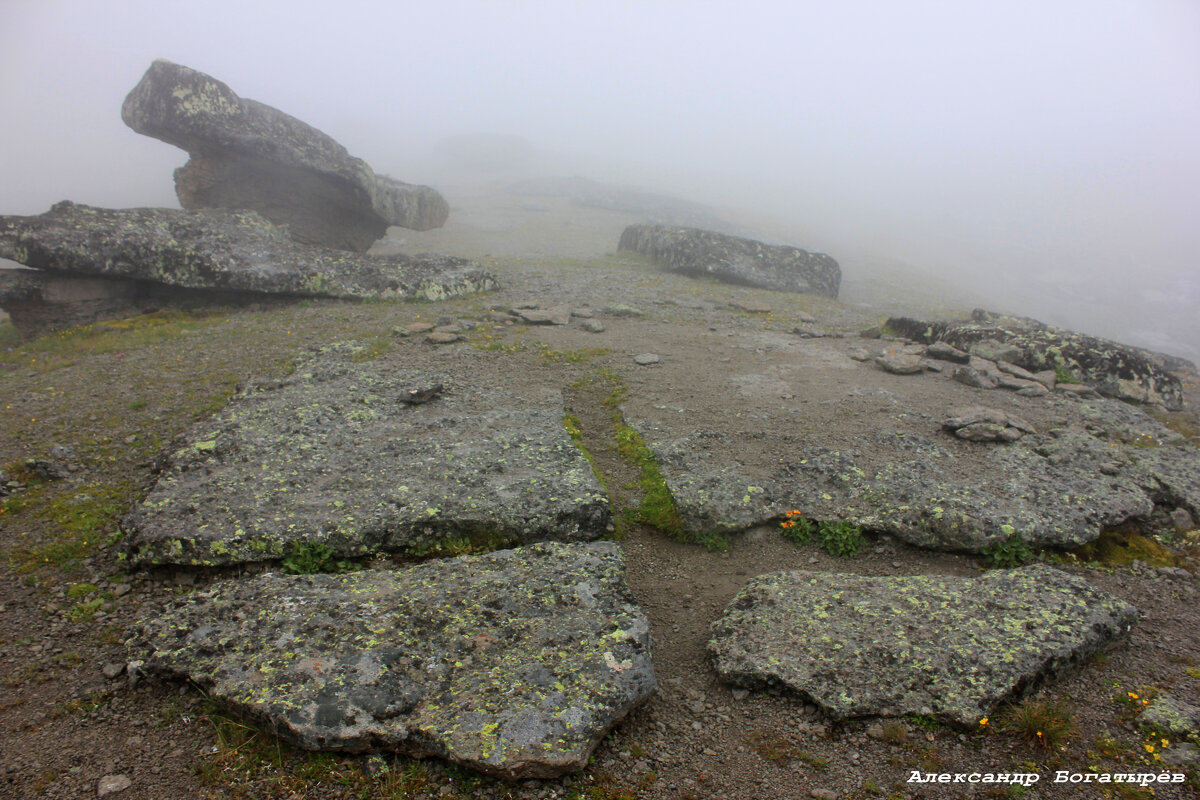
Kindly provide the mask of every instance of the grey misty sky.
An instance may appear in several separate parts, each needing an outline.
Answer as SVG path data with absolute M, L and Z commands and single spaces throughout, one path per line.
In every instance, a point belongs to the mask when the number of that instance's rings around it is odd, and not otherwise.
M 624 180 L 732 207 L 771 213 L 810 237 L 796 244 L 830 250 L 865 242 L 908 258 L 1013 275 L 1060 273 L 1068 280 L 1126 281 L 1130 270 L 1165 280 L 1200 273 L 1200 3 L 1193 0 L 840 0 L 836 2 L 598 2 L 233 2 L 0 0 L 0 213 L 39 213 L 63 198 L 103 205 L 175 205 L 170 170 L 185 160 L 183 152 L 125 129 L 119 117 L 120 101 L 156 56 L 211 73 L 241 95 L 281 108 L 331 135 L 377 168 L 406 180 L 431 181 L 430 147 L 443 136 L 474 132 L 517 133 L 542 150 L 618 167 Z

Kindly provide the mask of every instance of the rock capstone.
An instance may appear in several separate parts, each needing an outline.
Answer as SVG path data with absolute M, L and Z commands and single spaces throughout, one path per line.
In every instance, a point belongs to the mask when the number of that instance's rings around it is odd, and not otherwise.
M 865 716 L 897 716 L 913 713 L 931 714 L 957 726 L 974 727 L 1000 703 L 1014 700 L 1124 638 L 1138 617 L 1137 609 L 1069 574 L 1039 564 L 1021 569 L 991 571 L 978 578 L 930 576 L 876 577 L 798 571 L 773 573 L 755 578 L 734 598 L 714 626 L 708 649 L 717 671 L 724 681 L 746 688 L 778 687 L 795 693 L 836 720 Z
M 297 576 L 268 573 L 249 580 L 221 581 L 176 601 L 165 610 L 140 620 L 129 643 L 151 671 L 188 678 L 216 701 L 301 747 L 314 750 L 398 751 L 419 757 L 435 755 L 483 772 L 512 779 L 547 778 L 582 769 L 601 738 L 657 688 L 651 660 L 649 624 L 625 584 L 624 559 L 616 542 L 586 544 L 544 543 L 482 555 L 433 560 L 405 569 Z
M 423 231 L 444 225 L 450 211 L 446 200 L 433 188 L 407 184 L 376 173 L 328 135 L 273 107 L 237 95 L 229 86 L 207 74 L 158 58 L 124 100 L 121 117 L 133 130 L 187 150 L 191 160 L 175 173 L 176 192 L 183 208 L 253 208 L 275 223 L 288 226 L 289 234 L 299 242 L 362 252 L 384 235 L 390 224 Z
M 637 252 L 675 271 L 695 277 L 709 277 L 732 283 L 784 291 L 814 293 L 837 298 L 842 274 L 838 263 L 828 255 L 808 252 L 794 247 L 768 245 L 761 242 L 700 229 L 657 225 L 632 225 L 627 227 L 620 238 L 619 249 Z

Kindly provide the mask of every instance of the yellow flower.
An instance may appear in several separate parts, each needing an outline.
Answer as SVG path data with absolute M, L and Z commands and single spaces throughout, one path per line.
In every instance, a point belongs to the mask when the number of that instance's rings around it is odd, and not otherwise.
M 980 726 L 987 726 L 989 722 L 989 718 L 985 717 L 980 720 Z
M 1169 739 L 1163 738 L 1161 741 L 1163 747 L 1169 747 L 1170 743 Z
M 1149 753 L 1154 753 L 1156 747 L 1151 743 L 1146 743 L 1143 748 Z
M 783 521 L 780 525 L 784 528 L 790 528 L 794 526 L 794 521 L 789 519 L 790 520 Z

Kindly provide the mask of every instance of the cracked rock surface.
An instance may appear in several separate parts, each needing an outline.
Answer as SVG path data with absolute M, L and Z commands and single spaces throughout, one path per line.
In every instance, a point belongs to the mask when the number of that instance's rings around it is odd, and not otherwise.
M 188 677 L 218 701 L 302 747 L 351 751 L 394 750 L 419 756 L 436 755 L 482 771 L 512 778 L 551 777 L 584 767 L 592 750 L 611 728 L 657 688 L 650 656 L 650 626 L 626 587 L 623 555 L 614 542 L 569 545 L 545 543 L 482 555 L 430 561 L 411 568 L 302 576 L 265 574 L 250 580 L 221 581 L 174 602 L 164 613 L 141 619 L 130 643 L 151 670 Z
M 365 345 L 342 342 L 299 359 L 293 373 L 277 385 L 247 392 L 216 416 L 193 427 L 170 454 L 154 487 L 123 521 L 134 563 L 213 565 L 284 558 L 300 542 L 320 542 L 339 558 L 387 552 L 423 553 L 447 540 L 474 539 L 492 546 L 545 540 L 582 541 L 599 538 L 612 526 L 608 501 L 587 460 L 565 432 L 561 392 L 550 388 L 510 389 L 486 384 L 466 366 L 443 376 L 410 370 L 387 360 L 364 360 Z M 436 384 L 444 388 L 431 402 L 415 405 L 406 402 L 411 387 Z

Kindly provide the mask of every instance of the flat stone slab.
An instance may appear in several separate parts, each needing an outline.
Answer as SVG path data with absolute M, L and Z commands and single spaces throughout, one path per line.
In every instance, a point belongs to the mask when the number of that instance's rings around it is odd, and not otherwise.
M 437 255 L 364 255 L 292 242 L 281 229 L 253 211 L 220 209 L 186 210 L 160 208 L 106 209 L 62 201 L 43 214 L 34 216 L 0 216 L 0 256 L 55 275 L 145 281 L 181 289 L 355 299 L 417 299 L 437 300 L 498 288 L 495 278 L 467 259 Z
M 643 397 L 633 394 L 620 406 L 626 422 L 640 433 L 655 456 L 686 531 L 732 533 L 782 519 L 793 508 L 816 520 L 845 521 L 927 548 L 976 553 L 1017 533 L 1031 546 L 1071 548 L 1096 539 L 1103 530 L 1134 522 L 1152 532 L 1161 512 L 1200 507 L 1200 451 L 1136 406 L 1104 398 L 995 396 L 991 422 L 980 417 L 973 428 L 961 407 L 978 404 L 977 392 L 941 375 L 894 376 L 852 359 L 852 345 L 834 340 L 786 341 L 764 335 L 758 347 L 767 352 L 753 374 L 730 374 L 728 388 L 737 401 L 727 409 L 709 410 L 690 403 L 685 390 Z M 687 367 L 666 358 L 657 369 L 666 371 L 662 384 L 688 386 Z M 992 435 L 1001 445 L 968 440 Z
M 481 771 L 510 778 L 546 778 L 581 769 L 604 734 L 656 689 L 648 622 L 627 589 L 622 550 L 613 541 L 588 544 L 545 543 L 482 555 L 430 561 L 408 569 L 302 576 L 267 574 L 248 580 L 223 581 L 174 602 L 165 612 L 139 621 L 129 645 L 147 669 L 186 678 L 232 710 L 306 749 L 360 752 L 379 750 L 438 756 Z
M 932 715 L 957 726 L 974 727 L 1000 703 L 1014 700 L 1126 636 L 1139 615 L 1137 609 L 1070 574 L 1040 564 L 1019 569 L 990 571 L 977 578 L 924 576 L 878 577 L 806 572 L 778 572 L 755 578 L 735 597 L 715 624 L 708 648 L 718 673 L 726 681 L 745 688 L 778 687 L 797 693 L 835 720 L 864 716 Z
M 488 384 L 465 368 L 458 374 L 425 375 L 382 358 L 357 363 L 365 345 L 343 342 L 298 360 L 295 371 L 278 385 L 240 396 L 215 417 L 193 427 L 168 457 L 153 489 L 122 521 L 133 563 L 210 565 L 284 558 L 300 541 L 320 542 L 339 558 L 382 552 L 421 553 L 446 540 L 475 540 L 493 546 L 546 540 L 582 541 L 600 538 L 612 525 L 608 501 L 589 464 L 564 430 L 562 396 L 556 389 L 514 389 Z M 412 387 L 442 386 L 429 403 L 409 404 Z

